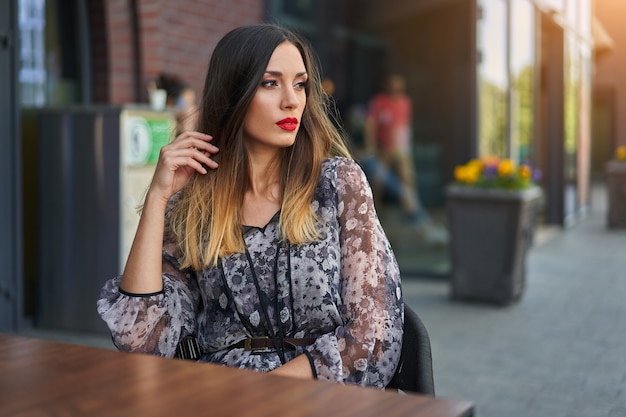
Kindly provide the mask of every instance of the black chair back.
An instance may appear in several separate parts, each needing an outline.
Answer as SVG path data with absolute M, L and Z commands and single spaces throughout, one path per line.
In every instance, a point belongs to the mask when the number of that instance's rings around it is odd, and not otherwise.
M 424 325 L 418 316 L 410 307 L 405 304 L 404 309 L 404 330 L 403 341 L 400 360 L 394 376 L 386 388 L 435 396 L 435 392 L 432 362 L 430 339 L 427 331 Z

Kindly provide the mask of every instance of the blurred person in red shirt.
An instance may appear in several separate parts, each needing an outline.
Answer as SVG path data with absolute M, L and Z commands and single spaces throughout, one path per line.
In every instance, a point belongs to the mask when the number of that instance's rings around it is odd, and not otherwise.
M 366 121 L 364 142 L 368 155 L 378 155 L 378 161 L 381 166 L 375 167 L 373 159 L 368 162 L 378 175 L 374 175 L 374 184 L 382 182 L 375 179 L 390 175 L 386 170 L 391 170 L 400 182 L 394 185 L 390 184 L 388 179 L 381 184 L 393 190 L 398 196 L 405 212 L 412 222 L 421 223 L 428 220 L 428 215 L 423 208 L 416 191 L 415 172 L 412 159 L 411 134 L 412 102 L 405 91 L 406 85 L 404 78 L 399 75 L 391 75 L 387 81 L 386 90 L 373 97 L 370 103 Z

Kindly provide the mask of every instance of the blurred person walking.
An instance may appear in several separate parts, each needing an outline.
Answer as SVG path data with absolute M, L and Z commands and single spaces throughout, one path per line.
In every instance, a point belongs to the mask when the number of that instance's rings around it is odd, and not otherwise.
M 364 143 L 366 156 L 363 160 L 364 169 L 369 173 L 375 193 L 380 196 L 386 191 L 390 192 L 398 198 L 408 221 L 415 226 L 421 236 L 437 241 L 446 240 L 443 231 L 434 227 L 431 218 L 421 202 L 417 189 L 416 176 L 412 154 L 412 131 L 411 127 L 412 111 L 412 103 L 410 98 L 406 93 L 406 83 L 403 76 L 395 74 L 388 77 L 385 90 L 371 98 L 364 128 Z

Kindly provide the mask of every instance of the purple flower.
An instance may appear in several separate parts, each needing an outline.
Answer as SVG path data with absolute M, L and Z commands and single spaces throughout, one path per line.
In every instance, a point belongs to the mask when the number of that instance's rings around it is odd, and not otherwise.
M 542 175 L 541 171 L 539 168 L 535 168 L 532 173 L 532 180 L 535 182 L 539 181 L 541 179 Z
M 489 180 L 494 179 L 497 175 L 498 171 L 498 167 L 497 166 L 489 165 L 487 166 L 486 166 L 484 170 L 484 174 L 485 178 Z

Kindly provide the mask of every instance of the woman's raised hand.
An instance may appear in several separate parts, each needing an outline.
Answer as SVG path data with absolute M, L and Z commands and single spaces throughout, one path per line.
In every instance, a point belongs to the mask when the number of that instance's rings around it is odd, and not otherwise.
M 129 253 L 120 287 L 129 292 L 137 294 L 146 294 L 161 291 L 163 287 L 162 272 L 162 248 L 164 232 L 164 216 L 169 198 L 186 184 L 194 173 L 206 174 L 207 169 L 215 169 L 219 165 L 210 157 L 218 152 L 218 148 L 211 144 L 212 136 L 195 131 L 189 131 L 181 134 L 170 143 L 161 149 L 156 168 L 141 213 L 139 224 Z
M 181 134 L 173 141 L 161 149 L 159 157 L 149 192 L 155 194 L 165 202 L 186 184 L 194 172 L 206 175 L 208 169 L 215 169 L 219 165 L 210 157 L 218 152 L 218 148 L 210 143 L 212 136 L 195 131 L 188 131 Z

